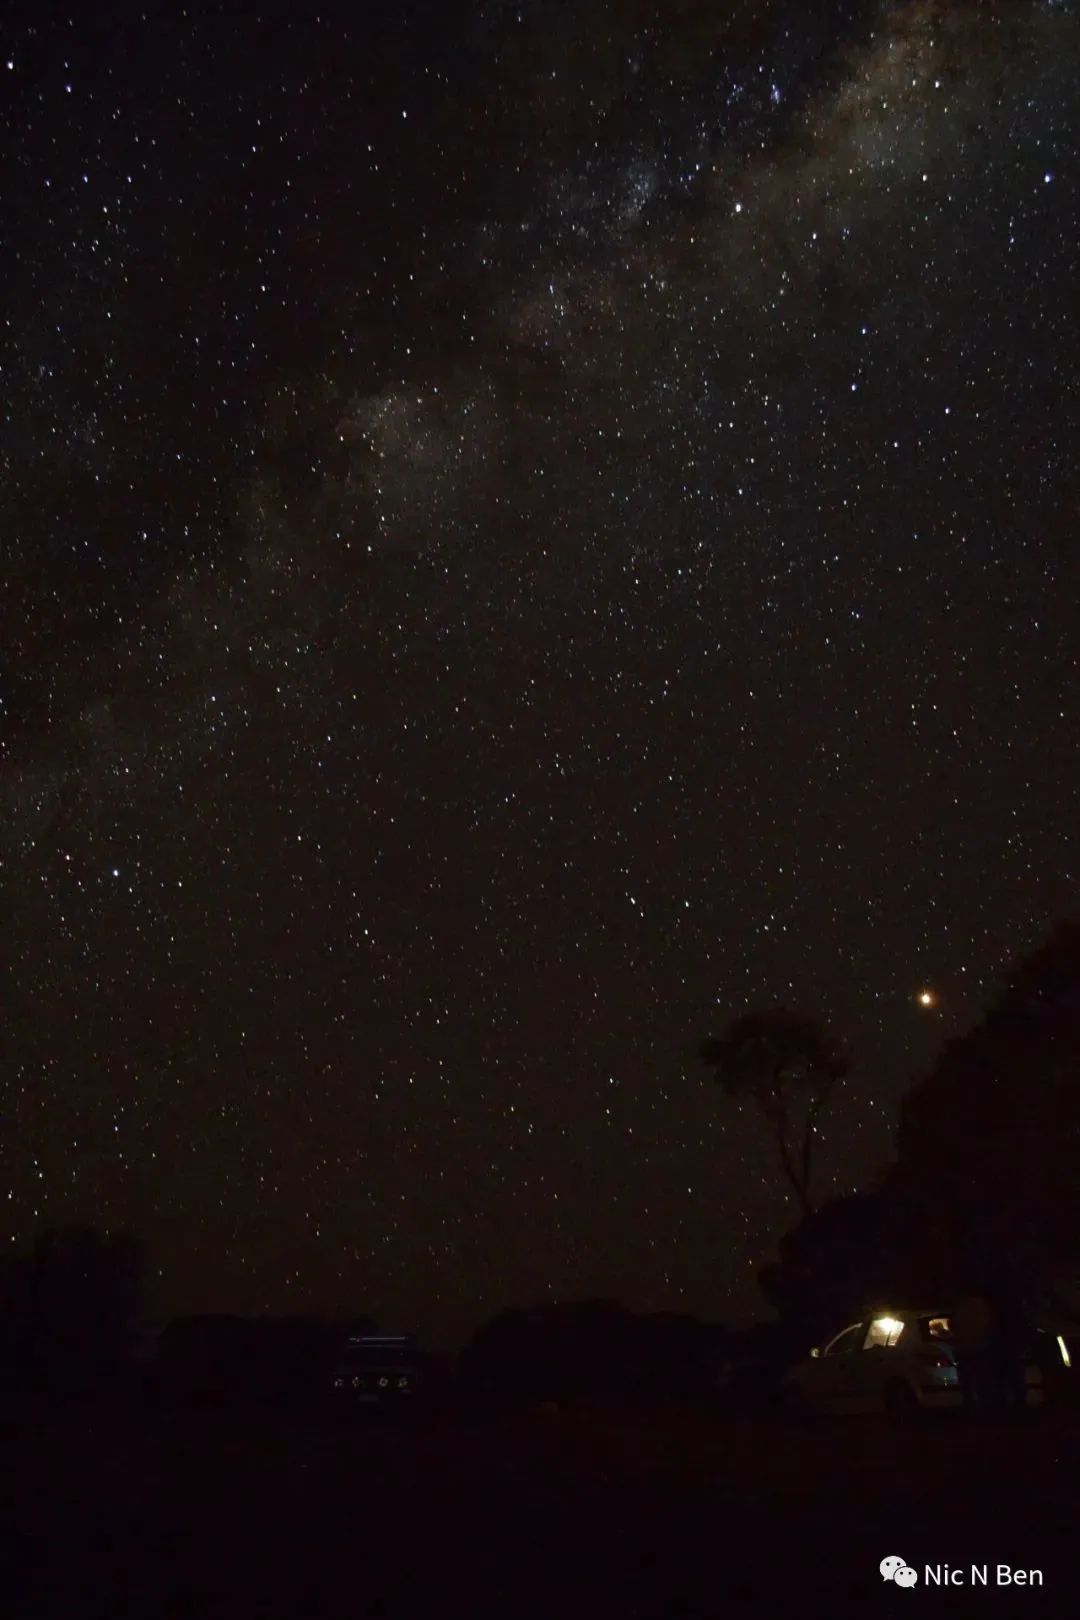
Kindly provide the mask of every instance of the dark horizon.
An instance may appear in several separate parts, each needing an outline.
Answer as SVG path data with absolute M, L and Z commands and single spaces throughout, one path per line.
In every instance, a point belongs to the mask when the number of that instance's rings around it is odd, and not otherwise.
M 25 10 L 0 29 L 8 355 L 0 469 L 9 517 L 0 608 L 0 890 L 5 942 L 2 1067 L 13 1253 L 43 1227 L 75 1221 L 138 1233 L 153 1260 L 160 1312 L 367 1312 L 443 1343 L 504 1303 L 600 1297 L 737 1324 L 764 1313 L 755 1274 L 797 1218 L 765 1130 L 723 1097 L 694 1054 L 741 1013 L 783 1004 L 824 1020 L 852 1052 L 851 1073 L 821 1122 L 819 1198 L 867 1186 L 890 1157 L 899 1101 L 948 1039 L 977 1023 L 1005 970 L 1078 903 L 1076 261 L 1080 36 L 1071 4 L 882 4 L 626 9 L 612 1 L 408 4 L 290 21 L 105 5 L 71 19 Z

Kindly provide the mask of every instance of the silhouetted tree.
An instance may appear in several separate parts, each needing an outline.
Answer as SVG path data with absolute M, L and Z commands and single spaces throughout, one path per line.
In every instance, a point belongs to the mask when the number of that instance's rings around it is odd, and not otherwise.
M 1059 922 L 1043 945 L 1014 965 L 984 1019 L 975 1028 L 945 1044 L 931 1072 L 913 1087 L 902 1105 L 897 1159 L 874 1190 L 832 1200 L 804 1217 L 780 1242 L 776 1262 L 758 1274 L 762 1290 L 790 1331 L 811 1340 L 871 1304 L 938 1305 L 973 1286 L 1006 1297 L 1020 1293 L 1043 1319 L 1065 1325 L 1080 1318 L 1080 921 Z M 759 1053 L 752 1020 L 740 1020 L 711 1060 L 735 1081 L 730 1090 L 767 1088 L 768 1059 Z M 783 1112 L 765 1096 L 764 1106 L 772 1106 L 774 1129 L 779 1129 Z M 741 1050 L 749 1023 L 750 1058 Z M 739 1065 L 745 1061 L 751 1078 L 743 1080 Z
M 9 1354 L 18 1373 L 53 1388 L 84 1388 L 124 1370 L 132 1349 L 132 1337 L 141 1303 L 144 1265 L 141 1245 L 126 1233 L 103 1234 L 91 1228 L 74 1226 L 42 1232 L 28 1255 L 17 1258 L 9 1272 L 5 1313 Z
M 737 1017 L 723 1037 L 706 1041 L 699 1049 L 700 1058 L 711 1068 L 727 1095 L 737 1100 L 748 1099 L 761 1113 L 776 1145 L 781 1166 L 804 1218 L 813 1212 L 812 1183 L 814 1137 L 818 1119 L 849 1066 L 845 1052 L 821 1021 L 781 1008 Z
M 888 1178 L 880 1188 L 829 1200 L 779 1240 L 777 1262 L 763 1268 L 758 1279 L 766 1298 L 807 1347 L 869 1307 L 936 1306 L 949 1298 L 954 1282 L 941 1253 L 934 1245 L 896 1183 Z
M 626 1383 L 635 1393 L 656 1398 L 673 1399 L 698 1397 L 715 1389 L 718 1368 L 729 1333 L 721 1326 L 683 1313 L 661 1312 L 634 1317 L 628 1348 L 629 1356 Z
M 604 1300 L 560 1302 L 525 1310 L 514 1309 L 501 1312 L 477 1330 L 465 1359 L 466 1382 L 478 1393 L 506 1395 L 537 1400 L 562 1400 L 614 1386 L 621 1379 L 633 1319 L 626 1307 Z
M 903 1104 L 898 1139 L 897 1183 L 915 1204 L 928 1235 L 957 1271 L 972 1274 L 1003 1269 L 1033 1285 L 1080 1263 L 1080 921 L 1059 922 L 1045 943 L 1014 966 L 983 1022 L 963 1036 L 946 1043 L 931 1073 L 914 1086 Z

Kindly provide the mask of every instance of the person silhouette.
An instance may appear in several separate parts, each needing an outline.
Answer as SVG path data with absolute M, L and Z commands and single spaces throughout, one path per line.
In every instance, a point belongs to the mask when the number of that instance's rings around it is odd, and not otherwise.
M 994 1403 L 994 1347 L 997 1325 L 993 1311 L 985 1295 L 972 1292 L 959 1297 L 950 1316 L 953 1345 L 957 1362 L 964 1408 L 971 1414 L 987 1411 Z
M 1008 1278 L 1000 1288 L 997 1298 L 997 1325 L 995 1367 L 996 1394 L 1004 1411 L 1011 1415 L 1022 1414 L 1026 1408 L 1026 1379 L 1030 1334 L 1029 1315 L 1022 1288 Z

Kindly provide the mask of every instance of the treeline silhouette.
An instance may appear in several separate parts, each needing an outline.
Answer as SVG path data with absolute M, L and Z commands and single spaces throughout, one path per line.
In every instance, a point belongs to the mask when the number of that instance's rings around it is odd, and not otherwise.
M 526 1310 L 506 1310 L 478 1329 L 459 1365 L 459 1388 L 464 1395 L 553 1402 L 563 1406 L 580 1399 L 621 1398 L 668 1401 L 704 1397 L 715 1387 L 717 1365 L 731 1336 L 724 1327 L 681 1313 L 637 1314 L 610 1300 L 554 1303 Z
M 29 1254 L 11 1263 L 3 1287 L 2 1371 L 7 1385 L 55 1397 L 132 1391 L 165 1399 L 227 1405 L 306 1404 L 327 1397 L 337 1359 L 348 1340 L 377 1332 L 372 1315 L 336 1320 L 300 1316 L 251 1318 L 225 1314 L 179 1317 L 148 1341 L 141 1328 L 144 1252 L 132 1237 L 75 1227 L 42 1232 Z M 558 1402 L 612 1395 L 668 1399 L 704 1393 L 714 1381 L 717 1359 L 728 1336 L 718 1327 L 675 1312 L 643 1316 L 611 1301 L 576 1301 L 500 1312 L 478 1330 L 469 1346 L 454 1358 L 420 1352 L 428 1395 Z
M 894 1160 L 872 1188 L 813 1209 L 779 1244 L 777 1261 L 760 1273 L 761 1290 L 782 1321 L 802 1323 L 811 1342 L 870 1301 L 932 1306 L 970 1290 L 1024 1306 L 1029 1315 L 1055 1331 L 1075 1331 L 1080 1320 L 1080 922 L 1060 921 L 1042 945 L 1011 968 L 987 1014 L 970 1032 L 945 1042 L 931 1071 L 913 1084 L 902 1105 Z
M 737 1332 L 678 1313 L 640 1314 L 604 1299 L 499 1311 L 456 1358 L 427 1357 L 428 1387 L 469 1397 L 565 1403 L 584 1398 L 699 1398 L 716 1388 L 718 1373 L 780 1366 L 871 1305 L 938 1307 L 970 1290 L 1016 1303 L 1051 1332 L 1076 1333 L 1080 1320 L 1080 922 L 1059 922 L 1044 944 L 1012 968 L 984 1019 L 968 1033 L 945 1043 L 932 1070 L 913 1085 L 902 1107 L 895 1160 L 870 1189 L 815 1206 L 806 1120 L 813 1125 L 845 1072 L 847 1058 L 829 1033 L 785 1011 L 740 1018 L 725 1037 L 701 1048 L 728 1093 L 756 1097 L 780 1145 L 780 1172 L 799 1189 L 803 1215 L 758 1280 L 776 1319 Z M 149 1345 L 141 1332 L 144 1249 L 132 1236 L 73 1227 L 42 1232 L 28 1254 L 9 1259 L 1 1280 L 0 1359 L 6 1386 L 58 1395 L 137 1386 L 167 1398 L 231 1402 L 304 1400 L 326 1389 L 343 1343 L 377 1327 L 371 1315 L 339 1320 L 205 1316 L 176 1319 Z M 800 1089 L 806 1098 L 801 1139 L 792 1134 Z M 727 1383 L 752 1394 L 752 1377 Z

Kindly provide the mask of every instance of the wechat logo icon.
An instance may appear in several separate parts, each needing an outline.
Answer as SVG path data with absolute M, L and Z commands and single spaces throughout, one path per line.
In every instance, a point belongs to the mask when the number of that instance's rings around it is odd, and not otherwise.
M 882 1560 L 879 1566 L 879 1571 L 884 1581 L 891 1581 L 897 1586 L 908 1588 L 914 1587 L 917 1583 L 918 1577 L 916 1571 L 911 1567 L 900 1557 L 891 1556 Z

